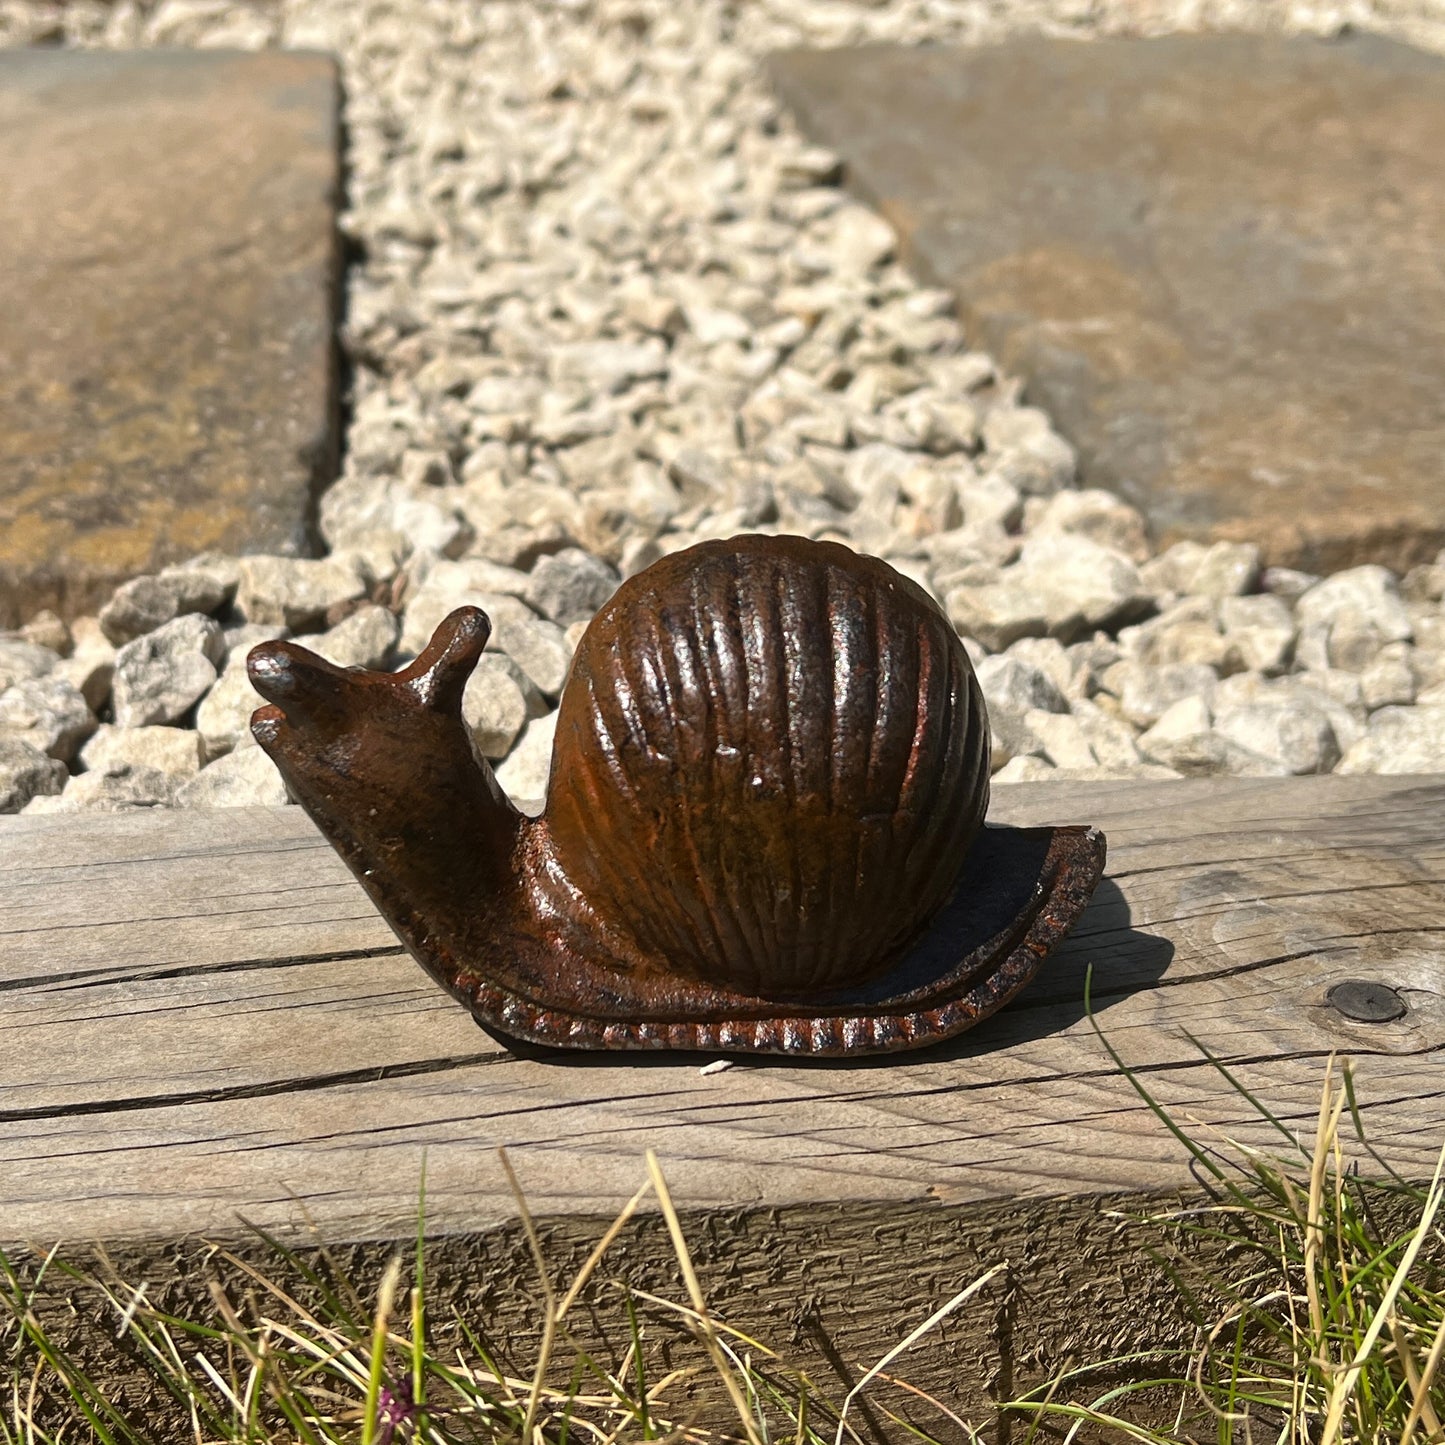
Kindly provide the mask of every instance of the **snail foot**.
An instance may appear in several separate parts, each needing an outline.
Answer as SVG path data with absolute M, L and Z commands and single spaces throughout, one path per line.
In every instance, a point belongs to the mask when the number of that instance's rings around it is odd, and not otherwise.
M 1043 828 L 986 827 L 975 846 L 947 905 L 895 967 L 863 986 L 836 989 L 799 1003 L 686 982 L 659 969 L 621 974 L 611 963 L 572 955 L 545 936 L 520 932 L 508 936 L 505 949 L 481 962 L 460 994 L 480 1024 L 500 1040 L 553 1050 L 676 1051 L 838 1058 L 921 1049 L 964 1033 L 1004 1006 L 1027 985 L 1086 908 L 1105 866 L 1106 839 L 1098 829 L 1078 826 Z M 405 939 L 415 953 L 420 940 Z

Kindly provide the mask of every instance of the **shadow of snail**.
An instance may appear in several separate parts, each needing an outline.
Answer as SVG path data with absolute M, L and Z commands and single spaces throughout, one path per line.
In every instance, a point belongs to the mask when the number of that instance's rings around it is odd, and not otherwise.
M 248 657 L 252 683 L 271 704 L 256 711 L 251 727 L 293 791 L 416 959 L 491 1032 L 561 1049 L 678 1050 L 842 1057 L 911 1049 L 952 1037 L 992 1014 L 1022 988 L 1081 913 L 1101 875 L 1106 843 L 1095 828 L 986 828 L 990 737 L 981 693 L 962 643 L 932 599 L 888 565 L 835 544 L 794 537 L 747 536 L 703 543 L 665 558 L 624 583 L 586 629 L 562 697 L 545 812 L 531 820 L 511 806 L 461 718 L 462 693 L 491 631 L 478 608 L 454 611 L 411 665 L 397 674 L 341 669 L 288 641 L 259 645 Z

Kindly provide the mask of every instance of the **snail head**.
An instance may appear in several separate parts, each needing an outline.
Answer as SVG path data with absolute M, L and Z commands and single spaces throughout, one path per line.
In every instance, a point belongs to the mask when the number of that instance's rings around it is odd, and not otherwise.
M 481 610 L 466 606 L 446 617 L 423 652 L 405 669 L 395 674 L 340 667 L 290 641 L 263 643 L 250 652 L 246 667 L 253 686 L 270 704 L 252 714 L 252 734 L 275 762 L 291 790 L 335 841 L 345 836 L 359 856 L 391 855 L 420 845 L 417 797 L 432 798 L 436 817 L 464 834 L 519 819 L 477 752 L 461 715 L 462 694 L 491 632 L 490 621 Z

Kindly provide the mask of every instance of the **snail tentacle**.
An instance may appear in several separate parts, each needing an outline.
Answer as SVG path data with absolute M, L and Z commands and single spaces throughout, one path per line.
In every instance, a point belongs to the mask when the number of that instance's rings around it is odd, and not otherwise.
M 463 693 L 491 634 L 491 621 L 481 609 L 469 606 L 457 609 L 444 619 L 427 645 L 411 665 L 401 675 L 423 705 L 436 712 L 460 714 Z

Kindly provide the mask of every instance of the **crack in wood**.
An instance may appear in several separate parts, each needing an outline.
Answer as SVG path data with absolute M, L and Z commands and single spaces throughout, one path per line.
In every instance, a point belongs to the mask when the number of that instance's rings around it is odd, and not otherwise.
M 353 1086 L 391 1079 L 449 1072 L 466 1067 L 517 1062 L 514 1056 L 504 1051 L 384 1065 L 181 1093 L 140 1096 L 107 1100 L 84 1100 L 65 1105 L 0 1110 L 0 1123 L 15 1123 L 226 1102 Z
M 313 964 L 401 956 L 405 951 L 399 944 L 395 946 L 288 955 L 276 958 L 253 958 L 206 965 L 188 964 L 118 973 L 106 968 L 76 971 L 52 975 L 32 975 L 17 979 L 0 979 L 0 993 L 35 988 L 50 993 L 62 993 L 81 989 L 130 984 L 176 978 L 196 978 L 227 973 L 309 966 Z

